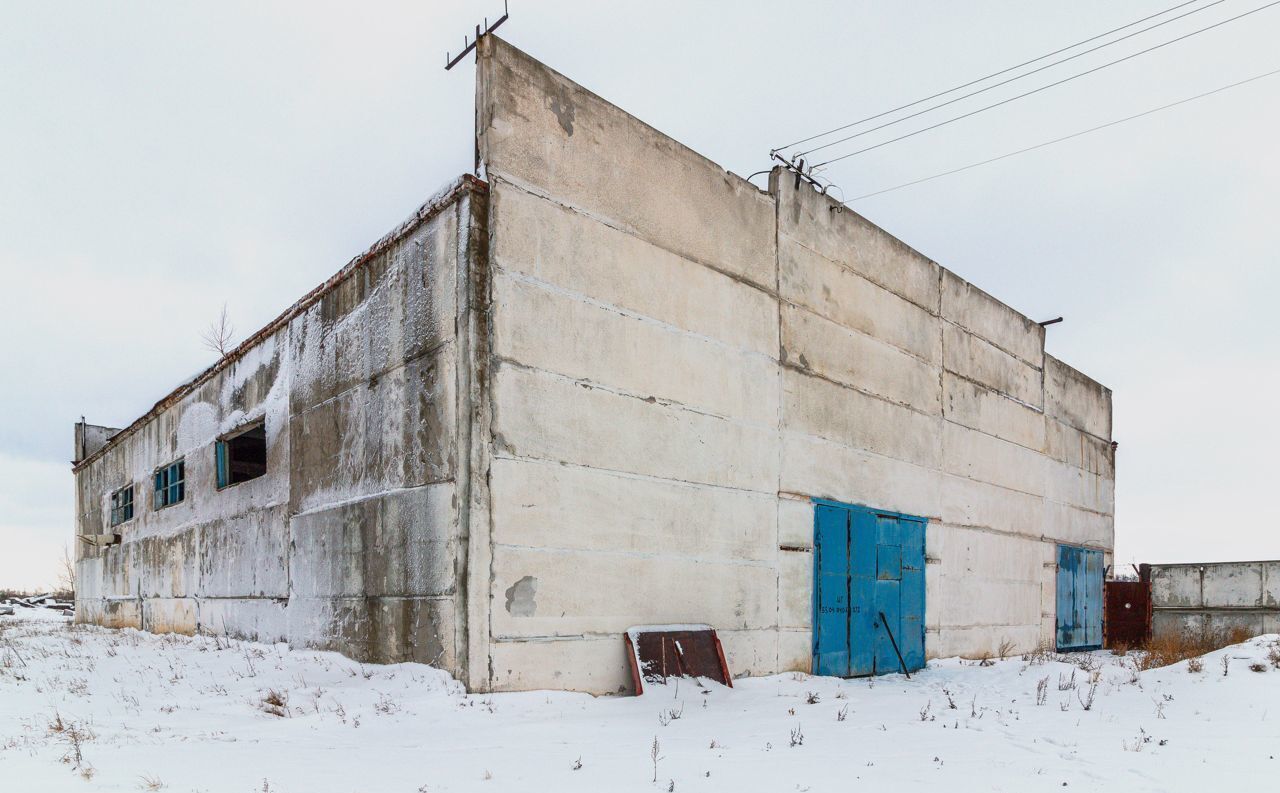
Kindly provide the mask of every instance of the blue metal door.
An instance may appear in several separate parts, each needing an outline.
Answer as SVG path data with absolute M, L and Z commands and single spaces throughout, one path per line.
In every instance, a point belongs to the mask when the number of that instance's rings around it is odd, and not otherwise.
M 908 670 L 924 666 L 924 617 L 925 595 L 924 560 L 924 519 L 825 501 L 815 506 L 815 562 L 814 669 L 816 674 L 846 676 L 900 672 L 899 651 Z
M 845 676 L 849 667 L 849 513 L 845 510 L 819 504 L 815 510 L 815 556 L 814 673 L 820 675 Z
M 1071 545 L 1058 545 L 1056 596 L 1057 626 L 1057 647 L 1059 651 L 1097 649 L 1102 645 L 1102 597 L 1103 557 L 1101 551 Z
M 876 519 L 874 514 L 864 510 L 845 510 L 850 516 L 851 535 L 850 540 L 852 562 L 850 570 L 850 622 L 849 627 L 851 647 L 850 666 L 843 676 L 857 676 L 873 674 L 875 670 L 874 655 L 874 639 L 877 616 L 874 606 L 876 591 L 877 562 L 876 555 Z

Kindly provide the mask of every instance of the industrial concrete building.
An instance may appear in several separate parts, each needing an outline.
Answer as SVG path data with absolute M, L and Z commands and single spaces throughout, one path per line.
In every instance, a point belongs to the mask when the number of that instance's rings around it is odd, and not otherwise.
M 734 675 L 800 670 L 849 675 L 897 670 L 884 635 L 891 629 L 913 667 L 932 657 L 1096 644 L 1102 569 L 1113 547 L 1114 453 L 1109 390 L 1045 353 L 1043 328 L 779 169 L 764 190 L 723 169 L 490 35 L 478 46 L 477 135 L 480 176 L 465 176 L 240 347 L 124 429 L 77 428 L 78 620 L 157 631 L 216 632 L 340 651 L 365 661 L 422 660 L 450 671 L 476 691 L 551 687 L 610 693 L 631 688 L 621 635 L 635 624 L 707 623 L 717 628 Z

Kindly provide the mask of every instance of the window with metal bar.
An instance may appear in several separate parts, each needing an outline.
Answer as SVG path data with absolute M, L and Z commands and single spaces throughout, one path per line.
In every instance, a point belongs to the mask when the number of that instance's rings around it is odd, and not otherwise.
M 156 470 L 154 474 L 153 506 L 157 509 L 163 508 L 185 500 L 185 466 L 183 458 Z
M 133 485 L 129 485 L 116 491 L 111 495 L 110 518 L 110 525 L 114 527 L 130 520 L 134 517 L 134 490 Z

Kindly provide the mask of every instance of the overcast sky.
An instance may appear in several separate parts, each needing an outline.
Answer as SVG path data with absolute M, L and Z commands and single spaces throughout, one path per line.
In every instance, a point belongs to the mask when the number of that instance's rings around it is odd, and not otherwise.
M 75 419 L 123 427 L 212 359 L 199 334 L 225 302 L 242 339 L 394 226 L 439 186 L 471 167 L 473 67 L 442 71 L 444 56 L 481 17 L 501 15 L 501 0 L 397 3 L 5 3 L 0 6 L 0 408 L 0 586 L 46 587 L 73 532 L 72 429 Z M 1280 212 L 1280 80 L 1279 75 L 1108 130 L 855 204 L 856 209 L 917 249 L 1033 318 L 1067 317 L 1048 331 L 1048 350 L 1114 389 L 1117 451 L 1117 562 L 1280 558 L 1280 509 L 1275 498 L 1280 336 L 1272 317 L 1280 290 L 1276 217 Z M 911 2 L 514 2 L 505 39 L 738 174 L 766 169 L 769 148 L 922 97 L 1172 6 L 1179 0 Z M 827 174 L 848 197 L 965 165 L 1280 68 L 1279 6 L 1037 95 L 831 166 Z M 1203 12 L 951 109 L 963 112 L 1265 4 L 1266 0 L 1226 0 Z M 886 140 L 898 127 L 858 141 Z

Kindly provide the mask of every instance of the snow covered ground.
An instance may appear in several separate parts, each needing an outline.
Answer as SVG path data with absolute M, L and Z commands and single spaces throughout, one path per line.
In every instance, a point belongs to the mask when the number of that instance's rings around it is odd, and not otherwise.
M 1280 782 L 1280 672 L 1268 659 L 1280 636 L 1266 636 L 1210 654 L 1197 674 L 1183 664 L 1137 673 L 1133 658 L 1101 653 L 1072 656 L 1074 665 L 1045 657 L 988 662 L 940 660 L 908 681 L 900 676 L 850 680 L 790 675 L 736 681 L 734 690 L 682 681 L 639 697 L 602 698 L 555 692 L 468 696 L 448 675 L 422 665 L 368 666 L 335 654 L 203 637 L 160 636 L 69 625 L 65 619 L 28 610 L 0 620 L 0 792 L 181 790 L 279 793 L 459 791 L 1003 791 L 1094 790 L 1155 791 L 1274 790 Z

